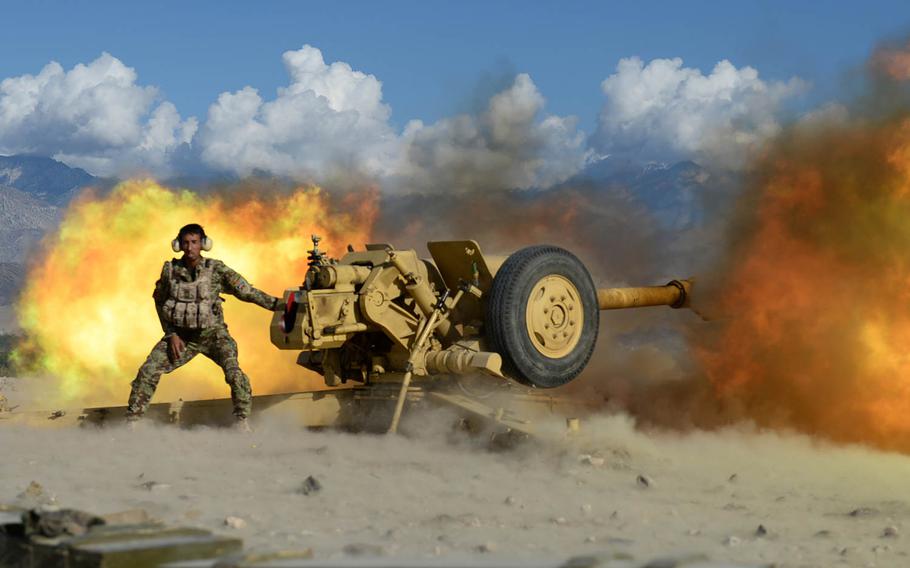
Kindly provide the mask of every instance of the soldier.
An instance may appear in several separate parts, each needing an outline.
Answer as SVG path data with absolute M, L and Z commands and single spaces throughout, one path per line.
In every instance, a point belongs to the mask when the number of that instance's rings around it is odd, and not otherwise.
M 228 330 L 223 318 L 221 292 L 231 294 L 243 301 L 254 303 L 268 310 L 282 309 L 281 300 L 253 287 L 241 276 L 217 259 L 202 258 L 201 251 L 209 251 L 213 243 L 199 224 L 190 224 L 181 228 L 172 245 L 174 252 L 183 251 L 183 257 L 165 262 L 153 293 L 156 309 L 165 335 L 154 347 L 133 381 L 128 404 L 127 421 L 136 422 L 146 411 L 162 374 L 170 372 L 184 365 L 199 353 L 208 357 L 223 369 L 226 383 L 230 386 L 236 427 L 244 431 L 249 431 L 247 420 L 251 410 L 251 388 L 248 377 L 239 367 L 237 345 Z

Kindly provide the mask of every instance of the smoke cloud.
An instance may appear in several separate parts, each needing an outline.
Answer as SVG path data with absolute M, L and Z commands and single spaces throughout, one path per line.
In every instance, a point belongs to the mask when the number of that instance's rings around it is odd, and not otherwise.
M 485 111 L 478 116 L 463 115 L 426 125 L 419 121 L 410 122 L 402 135 L 402 158 L 390 185 L 405 191 L 433 193 L 448 192 L 465 193 L 475 191 L 538 188 L 548 188 L 567 179 L 582 169 L 590 155 L 585 143 L 585 134 L 576 128 L 576 121 L 573 117 L 541 116 L 545 101 L 528 74 L 519 74 L 510 87 L 492 96 Z

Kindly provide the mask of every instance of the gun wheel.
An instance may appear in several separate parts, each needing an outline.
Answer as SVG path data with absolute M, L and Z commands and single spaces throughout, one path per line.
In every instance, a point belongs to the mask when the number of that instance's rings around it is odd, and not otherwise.
M 549 388 L 560 386 L 574 379 L 587 366 L 596 342 L 599 320 L 596 292 L 590 276 L 583 264 L 567 250 L 551 246 L 532 246 L 521 250 L 510 256 L 496 274 L 487 304 L 486 324 L 493 348 L 502 356 L 504 373 L 517 381 L 534 387 Z
M 561 275 L 547 275 L 539 280 L 533 287 L 526 308 L 526 321 L 528 334 L 534 347 L 544 356 L 556 359 L 569 355 L 579 342 L 584 321 L 584 313 L 577 288 L 571 281 Z

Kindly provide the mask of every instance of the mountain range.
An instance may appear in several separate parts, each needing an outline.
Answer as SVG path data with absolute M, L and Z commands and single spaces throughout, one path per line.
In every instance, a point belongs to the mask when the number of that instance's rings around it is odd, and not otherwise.
M 26 155 L 0 156 L 0 306 L 12 303 L 24 282 L 26 262 L 46 232 L 56 227 L 68 202 L 85 187 L 95 187 L 104 190 L 111 188 L 117 180 L 96 177 L 81 169 L 72 167 L 48 157 Z M 699 223 L 702 215 L 700 203 L 708 176 L 705 170 L 693 162 L 681 162 L 674 164 L 640 164 L 606 158 L 591 164 L 578 175 L 561 186 L 592 195 L 606 194 L 603 189 L 619 188 L 651 213 L 664 230 L 681 231 Z M 385 199 L 384 206 L 388 206 L 385 223 L 399 225 L 393 218 L 399 212 L 432 209 L 446 209 L 448 201 L 444 196 L 422 196 L 416 195 Z M 539 199 L 545 204 L 561 187 L 557 187 L 544 192 L 526 191 L 509 193 L 519 200 Z M 377 229 L 381 235 L 384 230 L 381 221 Z M 207 180 L 197 180 L 203 188 Z M 439 217 L 445 218 L 445 211 L 439 211 Z M 609 201 L 600 200 L 608 207 Z

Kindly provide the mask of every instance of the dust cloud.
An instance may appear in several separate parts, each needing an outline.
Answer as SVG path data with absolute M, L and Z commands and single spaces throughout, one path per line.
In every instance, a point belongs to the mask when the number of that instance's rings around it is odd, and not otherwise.
M 689 434 L 643 431 L 625 414 L 587 418 L 576 436 L 567 436 L 561 421 L 542 423 L 543 441 L 531 441 L 505 452 L 489 452 L 482 443 L 450 434 L 451 415 L 429 412 L 412 415 L 404 437 L 301 431 L 276 423 L 258 423 L 252 435 L 203 428 L 188 430 L 150 425 L 133 433 L 122 428 L 70 429 L 7 427 L 0 429 L 0 442 L 7 455 L 0 478 L 0 501 L 10 503 L 34 480 L 45 489 L 41 499 L 102 514 L 138 508 L 169 524 L 198 526 L 241 537 L 252 551 L 311 548 L 319 559 L 361 554 L 408 558 L 564 558 L 608 550 L 643 560 L 668 554 L 703 553 L 713 560 L 793 566 L 897 564 L 910 550 L 901 537 L 882 537 L 886 530 L 900 535 L 910 522 L 910 458 L 857 447 L 832 447 L 797 434 L 763 432 L 747 425 Z M 305 496 L 300 489 L 308 475 L 318 480 L 322 490 Z M 227 516 L 241 517 L 246 526 L 236 531 L 223 525 Z M 35 498 L 21 497 L 18 504 L 34 504 Z

